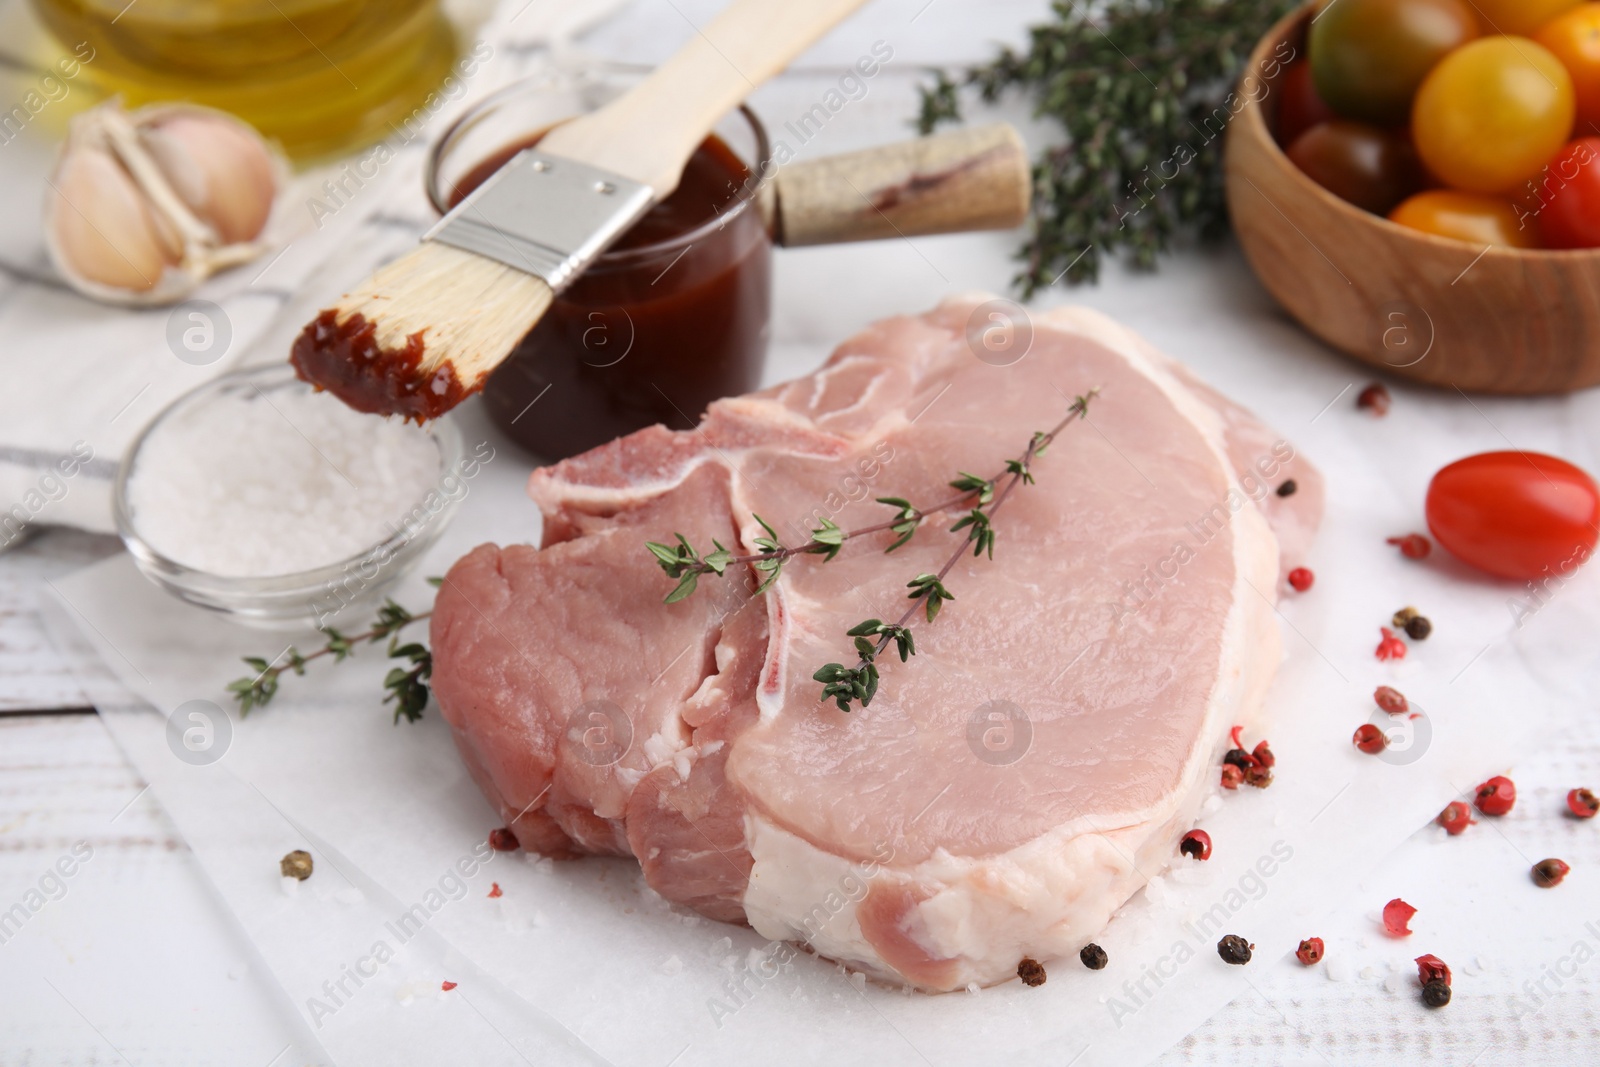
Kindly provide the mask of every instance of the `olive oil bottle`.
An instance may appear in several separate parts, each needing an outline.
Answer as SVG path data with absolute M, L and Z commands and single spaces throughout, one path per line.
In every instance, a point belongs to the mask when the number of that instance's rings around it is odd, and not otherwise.
M 277 139 L 292 157 L 302 161 L 335 155 L 379 140 L 404 123 L 448 74 L 458 49 L 457 37 L 438 0 L 133 0 L 32 0 L 54 37 L 69 49 L 85 41 L 94 49 L 94 59 L 82 69 L 101 91 L 121 94 L 131 107 L 158 100 L 186 100 L 228 111 L 253 124 L 265 137 Z

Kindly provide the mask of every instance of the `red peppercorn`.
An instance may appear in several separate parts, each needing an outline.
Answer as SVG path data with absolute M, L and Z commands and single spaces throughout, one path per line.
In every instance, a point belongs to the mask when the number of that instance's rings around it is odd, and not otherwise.
M 1533 866 L 1531 875 L 1535 884 L 1542 888 L 1551 888 L 1559 885 L 1570 871 L 1570 866 L 1560 859 L 1550 858 L 1541 861 Z
M 1263 738 L 1253 750 L 1252 755 L 1257 764 L 1268 769 L 1275 766 L 1276 761 L 1275 756 L 1271 750 L 1267 741 Z
M 1375 652 L 1378 659 L 1384 661 L 1392 659 L 1403 659 L 1407 653 L 1407 646 L 1389 627 L 1380 627 L 1382 638 Z
M 1481 813 L 1491 816 L 1501 816 L 1512 810 L 1516 799 L 1516 787 L 1509 778 L 1502 776 L 1495 776 L 1480 785 L 1476 790 L 1475 805 Z
M 1459 801 L 1453 801 L 1442 810 L 1436 821 L 1452 836 L 1459 835 L 1476 822 L 1471 816 L 1471 810 L 1465 802 Z
M 1451 971 L 1447 964 L 1436 956 L 1431 954 L 1426 954 L 1415 958 L 1418 969 L 1420 983 L 1425 986 L 1434 981 L 1440 981 L 1449 986 L 1452 981 Z
M 441 983 L 441 989 L 447 992 L 457 988 L 458 983 L 452 981 L 446 980 Z
M 1361 751 L 1368 754 L 1376 754 L 1384 750 L 1387 746 L 1387 737 L 1376 725 L 1369 723 L 1361 725 L 1355 732 L 1353 736 L 1353 744 Z
M 1578 788 L 1570 791 L 1567 796 L 1567 806 L 1572 815 L 1581 819 L 1593 818 L 1600 809 L 1600 797 L 1590 790 L 1585 788 Z
M 1206 831 L 1196 829 L 1186 833 L 1180 842 L 1179 849 L 1180 853 L 1191 858 L 1202 861 L 1209 860 L 1212 848 L 1212 840 Z
M 1313 937 L 1301 941 L 1295 953 L 1296 957 L 1303 965 L 1310 966 L 1320 962 L 1325 952 L 1325 942 L 1319 937 Z
M 1398 545 L 1403 556 L 1410 559 L 1423 559 L 1431 553 L 1431 541 L 1425 536 L 1418 533 L 1411 533 L 1403 536 L 1387 538 L 1387 544 Z
M 1395 898 L 1386 904 L 1383 910 L 1383 921 L 1386 932 L 1393 937 L 1409 936 L 1412 932 L 1409 927 L 1409 922 L 1418 910 L 1399 898 Z
M 1409 703 L 1406 697 L 1394 688 L 1387 686 L 1380 686 L 1375 690 L 1374 698 L 1378 707 L 1390 714 L 1401 714 L 1409 711 Z
M 1222 766 L 1221 777 L 1221 784 L 1224 789 L 1236 790 L 1243 781 L 1244 775 L 1240 768 L 1231 764 Z
M 1291 570 L 1287 577 L 1288 584 L 1298 592 L 1306 592 L 1314 585 L 1315 576 L 1311 569 L 1304 567 L 1298 567 Z
M 490 831 L 488 838 L 488 845 L 495 851 L 516 851 L 520 846 L 514 832 L 509 828 L 500 828 Z
M 1385 386 L 1380 383 L 1372 383 L 1367 386 L 1358 394 L 1357 401 L 1358 408 L 1369 412 L 1376 417 L 1381 417 L 1387 414 L 1391 405 L 1391 395 Z
M 502 898 L 503 892 L 497 882 L 491 883 L 491 888 L 487 895 L 490 898 Z

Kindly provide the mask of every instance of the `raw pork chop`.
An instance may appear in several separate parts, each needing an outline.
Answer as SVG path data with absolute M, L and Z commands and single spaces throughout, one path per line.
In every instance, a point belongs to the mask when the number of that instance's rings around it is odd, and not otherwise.
M 435 693 L 473 775 L 527 848 L 553 855 L 632 854 L 662 896 L 886 978 L 937 991 L 1009 979 L 1024 955 L 1048 959 L 1079 949 L 1174 851 L 1216 778 L 1228 727 L 1256 720 L 1280 654 L 1273 612 L 1280 567 L 1276 520 L 1304 547 L 1321 513 L 1321 479 L 1287 445 L 1103 316 L 1072 308 L 1039 316 L 1026 358 L 1003 368 L 977 360 L 965 337 L 978 296 L 877 324 L 841 346 L 818 373 L 760 393 L 713 403 L 697 431 L 646 430 L 533 474 L 529 490 L 545 515 L 543 547 L 482 545 L 451 568 L 432 617 Z M 835 562 L 797 556 L 768 593 L 753 597 L 757 574 L 702 579 L 696 596 L 664 606 L 671 585 L 643 545 L 681 532 L 705 552 L 714 540 L 753 553 L 759 513 L 794 545 L 824 516 L 848 530 L 889 518 L 877 495 L 939 501 L 957 471 L 996 472 L 1093 385 L 1103 393 L 1035 464 L 1038 485 L 1018 488 L 999 515 L 994 561 L 966 556 L 945 582 L 955 596 L 935 623 L 915 622 L 917 653 L 907 664 L 887 655 L 876 701 L 847 715 L 819 698 L 816 667 L 854 658 L 846 631 L 865 618 L 898 618 L 911 576 L 940 569 L 960 536 L 929 520 L 909 544 L 886 557 L 887 533 L 848 543 Z M 1300 490 L 1285 498 L 1271 491 L 1292 476 Z

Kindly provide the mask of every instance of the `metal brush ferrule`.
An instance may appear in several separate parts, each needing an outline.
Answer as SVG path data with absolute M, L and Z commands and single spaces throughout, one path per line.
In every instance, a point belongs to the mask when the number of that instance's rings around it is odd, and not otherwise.
M 527 148 L 498 170 L 426 233 L 423 239 L 441 242 L 494 260 L 521 271 L 541 277 L 554 291 L 560 291 L 647 211 L 655 199 L 652 187 L 583 163 Z

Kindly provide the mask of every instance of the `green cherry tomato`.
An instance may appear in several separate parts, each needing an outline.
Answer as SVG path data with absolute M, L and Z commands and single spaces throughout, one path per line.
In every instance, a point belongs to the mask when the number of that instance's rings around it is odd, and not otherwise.
M 1337 119 L 1315 125 L 1298 137 L 1286 152 L 1291 161 L 1310 178 L 1345 201 L 1374 214 L 1386 214 L 1421 186 L 1424 173 L 1410 143 L 1399 133 L 1351 121 Z
M 1600 531 L 1600 489 L 1588 474 L 1564 460 L 1539 453 L 1504 451 L 1473 455 L 1442 468 L 1431 481 L 1426 498 L 1426 518 L 1434 537 L 1450 552 L 1473 567 L 1496 576 L 1520 580 L 1567 577 L 1593 553 Z
M 1481 29 L 1470 5 L 1463 0 L 1332 0 L 1321 8 L 1309 30 L 1308 50 L 1316 92 L 1339 116 L 1380 125 L 1397 126 L 1406 122 L 1414 94 L 1432 68 L 1450 52 L 1478 36 Z

